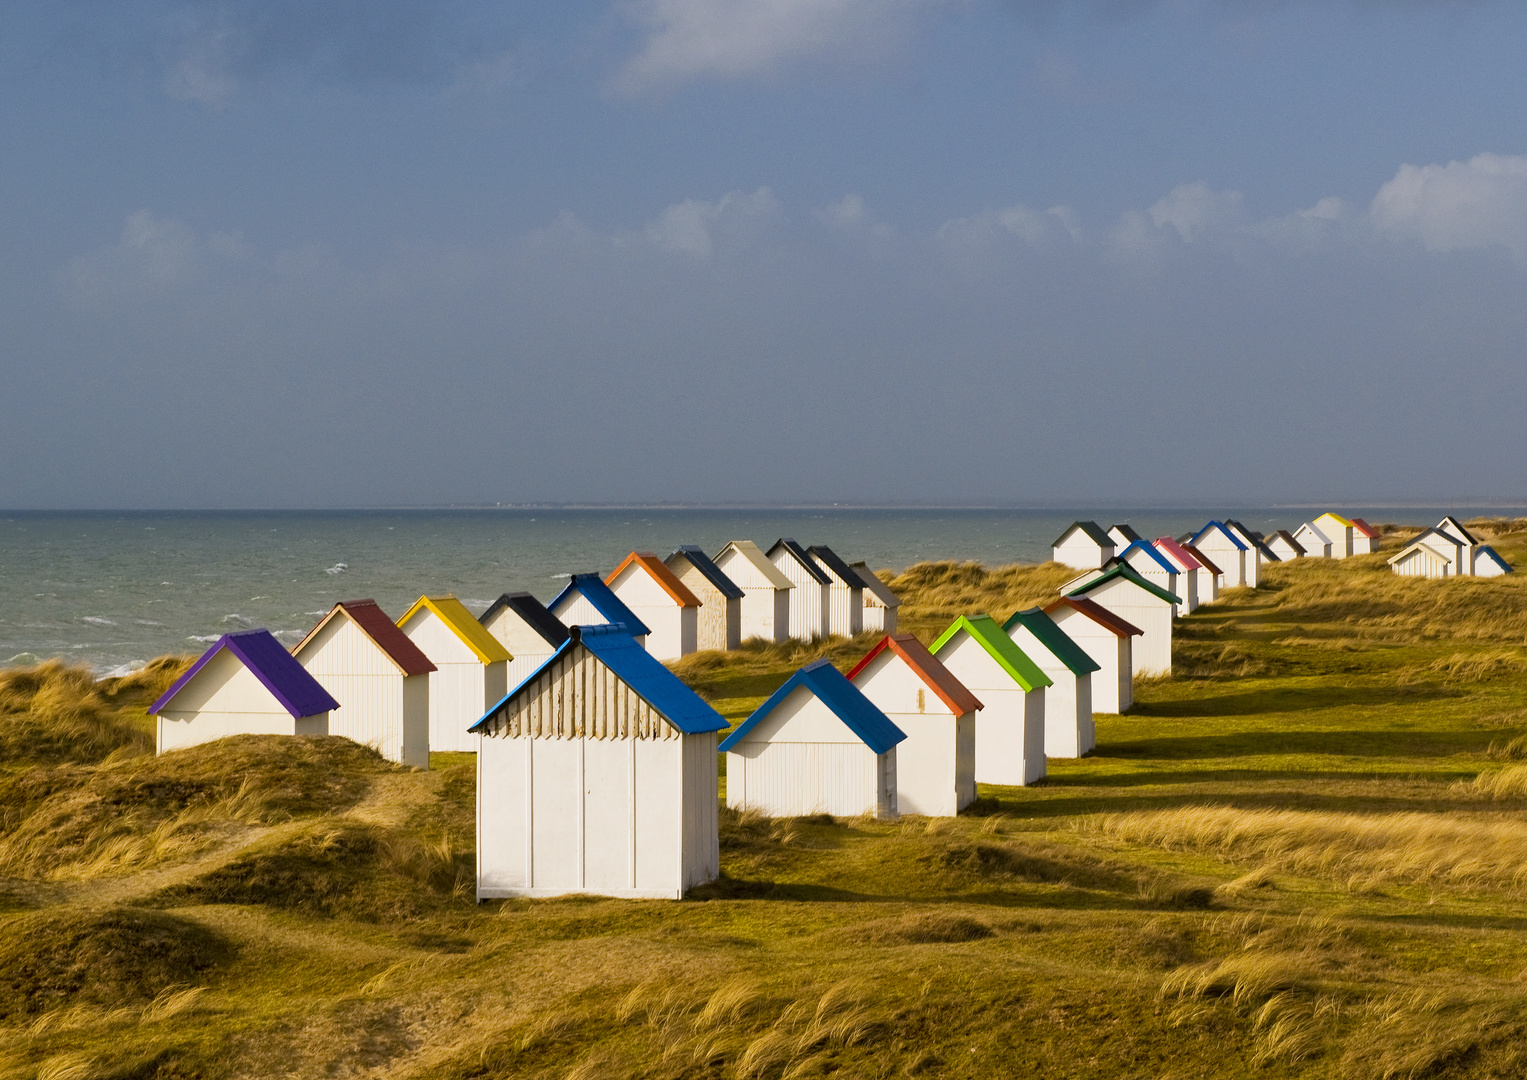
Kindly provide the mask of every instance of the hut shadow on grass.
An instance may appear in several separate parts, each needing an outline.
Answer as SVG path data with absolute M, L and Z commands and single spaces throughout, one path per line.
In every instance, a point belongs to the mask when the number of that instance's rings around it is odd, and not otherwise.
M 1375 732 L 1371 729 L 1268 731 L 1207 734 L 1106 742 L 1093 750 L 1089 757 L 1093 761 L 1149 762 L 1206 761 L 1229 758 L 1257 758 L 1287 756 L 1374 758 Z M 1446 756 L 1468 752 L 1482 752 L 1489 733 L 1460 728 L 1436 730 L 1393 730 L 1384 732 L 1386 756 Z M 1046 776 L 1046 784 L 1130 782 L 1126 779 L 1090 771 L 1086 776 L 1061 773 Z M 1320 777 L 1321 773 L 1300 771 L 1300 776 Z M 1278 771 L 1288 773 L 1286 763 Z
M 792 883 L 734 878 L 724 873 L 716 880 L 690 888 L 685 895 L 685 899 L 699 901 L 722 900 L 768 900 L 821 903 L 850 903 L 902 901 L 903 897 L 872 895 L 815 883 Z
M 1325 710 L 1344 707 L 1373 707 L 1403 703 L 1411 704 L 1463 696 L 1461 691 L 1434 685 L 1401 685 L 1295 687 L 1193 697 L 1171 700 L 1136 700 L 1127 717 L 1198 718 L 1259 715 Z
M 1408 797 L 1398 794 L 1326 794 L 1310 791 L 1292 792 L 1285 788 L 1258 793 L 1239 791 L 1233 793 L 1197 790 L 1162 792 L 1158 794 L 1129 793 L 1126 800 L 1101 788 L 1096 796 L 1083 794 L 1010 805 L 1014 817 L 1038 820 L 1074 818 L 1092 814 L 1173 810 L 1199 807 L 1209 804 L 1234 806 L 1241 809 L 1320 811 L 1344 813 L 1409 811 L 1435 813 L 1452 810 L 1478 812 L 1481 807 L 1479 799 L 1456 799 L 1439 790 L 1436 797 Z M 1354 776 L 1342 774 L 1330 778 L 1351 782 Z M 1288 779 L 1284 775 L 1268 773 L 1269 779 Z

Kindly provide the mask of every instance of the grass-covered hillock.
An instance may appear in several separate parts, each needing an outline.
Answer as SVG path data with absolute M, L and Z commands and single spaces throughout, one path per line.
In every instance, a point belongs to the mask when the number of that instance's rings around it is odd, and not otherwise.
M 955 820 L 772 819 L 722 812 L 722 879 L 679 903 L 573 898 L 472 903 L 474 774 L 468 755 L 437 755 L 430 773 L 401 770 L 342 740 L 238 739 L 154 758 L 132 737 L 89 735 L 137 731 L 151 686 L 94 685 L 57 668 L 3 673 L 7 750 L 0 799 L 0 1078 L 391 1077 L 998 1077 L 1484 1078 L 1527 1074 L 1527 590 L 1518 580 L 1400 581 L 1375 556 L 1270 567 L 1261 590 L 1238 590 L 1179 624 L 1173 677 L 1141 682 L 1132 715 L 1099 718 L 1099 751 L 1083 761 L 1051 761 L 1051 777 L 1030 789 L 983 787 L 973 810 Z M 987 569 L 925 563 L 897 576 L 904 625 L 928 639 L 964 610 L 1009 611 L 1047 598 L 1072 572 L 1054 566 Z M 822 655 L 847 668 L 869 639 L 695 655 L 675 667 L 731 719 L 742 718 L 801 663 Z M 1502 521 L 1487 536 L 1508 560 L 1527 562 L 1527 529 Z

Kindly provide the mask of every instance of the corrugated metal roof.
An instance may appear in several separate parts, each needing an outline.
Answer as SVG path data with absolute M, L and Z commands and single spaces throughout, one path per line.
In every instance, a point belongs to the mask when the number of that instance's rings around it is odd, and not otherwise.
M 224 648 L 234 654 L 295 719 L 340 709 L 340 705 L 304 667 L 264 628 L 222 635 L 148 710 L 150 715 L 156 715 L 165 709 L 176 695 Z
M 1223 575 L 1223 570 L 1198 548 L 1189 543 L 1179 540 L 1178 542 L 1198 560 L 1213 575 Z
M 1120 563 L 1078 588 L 1067 594 L 1074 597 L 1094 590 L 1100 585 L 1121 577 L 1174 605 L 1182 604 L 1182 599 L 1171 592 L 1152 583 L 1143 577 L 1128 564 Z
M 476 731 L 532 684 L 541 672 L 571 650 L 581 647 L 593 654 L 634 692 L 678 730 L 691 734 L 725 730 L 728 722 L 668 669 L 637 643 L 622 624 L 607 625 L 577 625 L 570 627 L 568 640 L 549 658 L 472 725 L 469 731 Z
M 401 673 L 408 676 L 424 674 L 438 670 L 428 658 L 381 609 L 373 598 L 340 602 L 335 605 L 303 639 L 289 651 L 297 658 L 310 641 L 333 619 L 342 611 L 381 650 Z
M 1170 559 L 1176 562 L 1180 570 L 1185 572 L 1198 569 L 1202 565 L 1200 560 L 1191 552 L 1172 537 L 1158 537 L 1153 543 L 1157 549 Z
M 851 588 L 863 588 L 862 580 L 843 559 L 825 545 L 812 545 L 807 550 L 810 556 L 828 571 L 839 579 L 842 584 Z
M 883 605 L 888 608 L 899 607 L 901 603 L 899 598 L 890 587 L 862 562 L 851 564 L 864 581 L 866 590 L 874 593 Z
M 1100 666 L 1073 640 L 1063 631 L 1045 611 L 1038 607 L 1015 612 L 1003 626 L 1004 631 L 1010 633 L 1017 625 L 1022 625 L 1072 673 L 1079 676 L 1100 670 Z
M 777 589 L 787 589 L 794 588 L 794 584 L 770 561 L 760 547 L 751 540 L 732 540 L 717 553 L 715 559 L 718 563 L 728 548 L 734 549 Z
M 797 688 L 806 688 L 878 756 L 908 737 L 882 711 L 877 708 L 826 659 L 807 664 L 794 674 L 751 715 L 720 743 L 719 750 L 726 751 L 732 749 Z
M 1244 543 L 1220 521 L 1215 520 L 1207 523 L 1203 528 L 1193 535 L 1191 543 L 1194 547 L 1200 546 L 1203 536 L 1212 531 L 1216 531 L 1220 533 L 1227 539 L 1239 550 L 1247 550 L 1248 545 Z
M 1056 600 L 1044 607 L 1045 614 L 1051 614 L 1061 607 L 1068 607 L 1088 617 L 1120 637 L 1143 636 L 1143 631 L 1096 602 L 1086 598 L 1066 596 Z
M 550 645 L 554 648 L 558 647 L 568 639 L 568 631 L 565 625 L 558 619 L 529 592 L 503 593 L 479 618 L 479 623 L 486 627 L 501 610 L 510 609 Z
M 889 648 L 906 663 L 931 690 L 957 715 L 980 710 L 983 706 L 979 699 L 955 676 L 912 634 L 900 633 L 884 636 L 848 674 L 847 678 L 852 682 L 876 657 Z
M 485 664 L 511 661 L 513 657 L 502 644 L 490 635 L 457 598 L 447 595 L 437 597 L 421 596 L 397 622 L 398 627 L 403 627 L 417 614 L 426 609 L 434 614 Z
M 571 575 L 568 585 L 553 599 L 548 608 L 553 614 L 571 594 L 576 593 L 584 597 L 611 624 L 623 624 L 633 636 L 644 636 L 650 634 L 650 629 L 609 588 L 597 573 L 581 573 Z
M 1116 558 L 1117 562 L 1128 565 L 1127 556 L 1132 552 L 1138 551 L 1144 554 L 1158 567 L 1164 572 L 1175 575 L 1180 573 L 1179 567 L 1174 565 L 1149 542 L 1142 540 L 1137 540 L 1130 543 Z
M 633 551 L 621 563 L 605 580 L 606 585 L 611 585 L 628 567 L 635 565 L 644 571 L 681 607 L 699 607 L 702 603 L 694 594 L 654 553 Z
M 935 642 L 930 650 L 935 656 L 960 632 L 968 633 L 1025 691 L 1052 685 L 1053 681 L 1021 649 L 990 615 L 960 616 Z
M 1079 529 L 1085 533 L 1092 541 L 1100 546 L 1114 546 L 1113 538 L 1094 521 L 1076 521 L 1070 526 L 1053 542 L 1052 547 L 1060 546 L 1071 534 Z
M 682 545 L 671 554 L 666 562 L 670 565 L 676 559 L 684 559 L 724 596 L 730 599 L 744 599 L 745 592 L 729 578 L 702 549 L 694 545 Z
M 826 574 L 807 553 L 798 542 L 791 538 L 781 537 L 766 553 L 771 559 L 776 549 L 783 546 L 800 565 L 805 568 L 810 577 L 822 584 L 830 584 L 830 580 Z

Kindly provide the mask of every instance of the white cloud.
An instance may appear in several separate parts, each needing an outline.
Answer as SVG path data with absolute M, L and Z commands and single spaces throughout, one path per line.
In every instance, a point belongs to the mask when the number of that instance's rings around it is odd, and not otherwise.
M 168 60 L 163 87 L 167 95 L 178 100 L 193 101 L 214 108 L 221 108 L 234 91 L 236 83 L 231 71 L 230 52 L 233 31 L 227 24 L 188 26 L 173 47 L 174 56 Z
M 1083 239 L 1078 217 L 1072 208 L 1062 205 L 1039 211 L 1022 204 L 1015 205 L 966 218 L 950 219 L 939 226 L 936 236 L 946 242 L 960 244 L 980 244 L 1012 236 L 1031 245 L 1065 237 L 1078 243 Z
M 881 51 L 899 38 L 918 9 L 938 0 L 642 0 L 627 10 L 649 33 L 639 53 L 626 65 L 616 80 L 617 89 L 632 92 L 704 78 L 743 79 L 769 75 L 783 64 L 825 54 L 861 56 Z
M 126 220 L 119 242 L 75 259 L 68 268 L 67 282 L 78 299 L 92 307 L 119 297 L 159 293 L 180 287 L 195 277 L 205 257 L 212 249 L 185 224 L 171 218 L 157 218 L 147 209 L 132 213 Z M 225 253 L 238 244 L 235 236 L 219 237 L 215 246 L 218 253 Z
M 1505 246 L 1519 262 L 1527 262 L 1527 156 L 1508 156 L 1483 152 L 1467 162 L 1453 161 L 1446 165 L 1402 165 L 1395 177 L 1383 185 L 1371 203 L 1370 214 L 1374 225 L 1382 232 L 1395 237 L 1418 239 L 1428 251 L 1440 252 Z
M 1239 224 L 1243 215 L 1243 200 L 1240 192 L 1232 191 L 1216 192 L 1203 182 L 1179 185 L 1148 210 L 1150 220 L 1159 229 L 1171 225 L 1185 243 L 1202 239 L 1207 234 Z
M 661 216 L 646 226 L 642 233 L 645 240 L 660 250 L 687 255 L 701 260 L 710 259 L 719 243 L 752 239 L 766 231 L 771 224 L 782 217 L 782 208 L 770 189 L 762 187 L 750 194 L 740 191 L 729 192 L 716 202 L 689 199 L 668 207 Z

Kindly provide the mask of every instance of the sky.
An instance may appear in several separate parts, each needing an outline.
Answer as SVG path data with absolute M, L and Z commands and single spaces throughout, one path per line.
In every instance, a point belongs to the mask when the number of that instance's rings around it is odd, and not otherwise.
M 798 503 L 1035 505 L 1524 500 L 1527 402 L 1527 5 L 1486 0 L 631 0 L 554 4 L 454 0 L 59 0 L 0 8 L 0 508 L 356 507 L 480 503 Z

